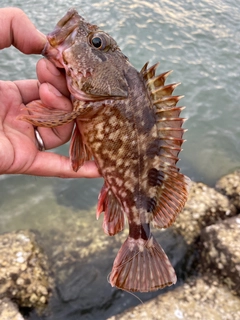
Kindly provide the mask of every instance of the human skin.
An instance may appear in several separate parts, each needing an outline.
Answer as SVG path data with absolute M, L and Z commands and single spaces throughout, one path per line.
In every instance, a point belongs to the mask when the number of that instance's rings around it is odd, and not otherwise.
M 41 99 L 44 105 L 50 107 L 68 111 L 72 110 L 72 105 L 69 99 L 69 93 L 66 84 L 64 73 L 58 69 L 49 61 L 45 59 L 40 59 L 37 64 L 36 70 L 38 79 L 34 80 L 0 81 L 0 174 L 23 174 L 41 176 L 69 178 L 87 177 L 88 178 L 99 177 L 99 173 L 95 164 L 93 161 L 87 161 L 76 173 L 72 170 L 69 158 L 52 152 L 39 151 L 33 126 L 26 122 L 18 120 L 17 117 L 27 111 L 24 109 L 27 104 L 35 100 Z M 0 11 L 0 49 L 7 48 L 13 45 L 20 51 L 25 54 L 40 54 L 43 49 L 46 42 L 46 37 L 38 31 L 23 11 L 17 8 L 2 8 Z M 70 139 L 73 127 L 73 122 L 57 128 L 38 128 L 46 150 L 55 148 L 65 143 Z

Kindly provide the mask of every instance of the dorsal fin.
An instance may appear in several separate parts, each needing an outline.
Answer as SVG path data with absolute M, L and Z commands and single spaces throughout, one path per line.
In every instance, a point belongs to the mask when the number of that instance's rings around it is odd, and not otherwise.
M 178 107 L 176 106 L 178 102 L 183 96 L 176 96 L 172 95 L 173 91 L 180 83 L 177 83 L 165 85 L 165 81 L 168 76 L 172 71 L 169 71 L 156 76 L 156 70 L 158 66 L 158 63 L 148 68 L 148 63 L 146 63 L 140 72 L 143 77 L 146 86 L 150 96 L 152 100 L 152 104 L 155 109 L 156 119 L 157 120 L 158 136 L 162 140 L 161 148 L 166 149 L 167 147 L 168 151 L 163 153 L 168 153 L 169 156 L 173 156 L 173 150 L 175 150 L 174 155 L 176 158 L 181 148 L 180 148 L 183 141 L 182 137 L 185 130 L 182 127 L 182 125 L 186 119 L 180 117 L 180 113 L 186 107 Z
M 146 63 L 143 67 L 141 71 L 140 72 L 145 80 L 146 82 L 149 79 L 154 77 L 155 75 L 156 70 L 159 64 L 160 63 L 157 63 L 151 67 L 147 69 L 148 65 L 148 63 Z
M 183 141 L 183 134 L 186 130 L 181 127 L 185 120 L 179 116 L 184 107 L 176 107 L 177 103 L 183 97 L 172 95 L 174 90 L 180 83 L 164 85 L 166 80 L 171 71 L 166 72 L 159 75 L 155 75 L 158 63 L 149 68 L 147 63 L 141 71 L 147 89 L 152 100 L 152 107 L 155 111 L 157 124 L 158 138 L 155 143 L 158 149 L 158 160 L 155 160 L 154 167 L 148 171 L 149 186 L 156 186 L 156 197 L 149 199 L 148 211 L 153 212 L 153 223 L 158 227 L 162 228 L 167 227 L 173 223 L 177 215 L 182 209 L 186 201 L 190 182 L 190 179 L 181 174 L 176 165 L 179 159 L 178 157 Z M 156 153 L 155 146 L 151 151 Z

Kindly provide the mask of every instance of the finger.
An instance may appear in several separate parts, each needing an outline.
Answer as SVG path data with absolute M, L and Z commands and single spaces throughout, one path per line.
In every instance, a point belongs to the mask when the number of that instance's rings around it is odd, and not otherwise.
M 17 8 L 2 8 L 0 11 L 0 49 L 2 49 L 14 45 L 18 49 L 24 53 L 28 54 L 35 53 L 40 53 L 43 49 L 46 42 L 46 38 L 43 34 L 39 32 L 23 11 Z
M 51 84 L 56 88 L 64 95 L 68 97 L 70 96 L 69 92 L 67 88 L 65 75 L 63 71 L 55 67 L 52 62 L 44 58 L 38 61 L 37 66 L 37 72 L 38 78 L 41 83 L 47 82 Z
M 48 83 L 44 83 L 39 85 L 39 94 L 42 101 L 45 105 L 55 109 L 59 109 L 64 110 L 67 112 L 72 111 L 72 104 L 70 100 L 66 97 L 55 87 L 52 84 Z
M 35 100 L 39 99 L 39 84 L 37 80 L 18 80 L 13 82 L 16 85 L 19 92 L 22 98 L 22 102 L 25 104 L 27 104 L 32 101 Z
M 24 174 L 27 174 L 39 176 L 53 177 L 68 178 L 95 178 L 100 177 L 100 175 L 94 161 L 85 162 L 83 166 L 76 172 L 74 172 L 70 164 L 69 158 L 64 156 L 48 152 L 38 152 L 34 162 L 29 170 L 24 172 Z M 46 163 L 48 165 L 42 165 Z
M 70 140 L 73 128 L 73 122 L 68 124 L 50 129 L 49 128 L 39 127 L 38 130 L 44 143 L 46 149 L 51 149 L 63 144 Z M 55 88 L 50 84 L 45 83 L 40 85 L 39 92 L 42 103 L 50 108 L 54 108 L 64 110 L 68 112 L 72 110 L 72 105 L 69 99 L 64 96 Z

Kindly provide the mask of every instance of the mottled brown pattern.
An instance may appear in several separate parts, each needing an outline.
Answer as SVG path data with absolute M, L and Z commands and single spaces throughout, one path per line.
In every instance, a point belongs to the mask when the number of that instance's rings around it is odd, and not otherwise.
M 178 84 L 165 85 L 165 81 L 170 72 L 155 76 L 157 64 L 149 68 L 147 63 L 139 73 L 129 62 L 125 55 L 121 52 L 113 38 L 84 20 L 75 10 L 69 10 L 49 35 L 44 54 L 57 65 L 65 68 L 68 87 L 72 95 L 74 110 L 69 114 L 58 113 L 53 116 L 49 110 L 46 115 L 41 114 L 42 110 L 33 105 L 28 108 L 34 115 L 22 117 L 35 125 L 48 126 L 65 123 L 76 118 L 77 126 L 71 142 L 70 153 L 73 169 L 77 171 L 84 161 L 93 156 L 105 182 L 100 194 L 97 209 L 97 217 L 104 211 L 103 229 L 109 235 L 114 235 L 124 227 L 124 215 L 126 215 L 129 223 L 129 236 L 120 250 L 115 260 L 110 278 L 110 284 L 129 291 L 153 291 L 176 282 L 176 275 L 165 253 L 153 237 L 150 230 L 150 222 L 160 228 L 165 228 L 173 223 L 177 215 L 182 209 L 187 198 L 189 179 L 180 173 L 176 165 L 183 141 L 182 136 L 184 131 L 182 127 L 183 121 L 179 116 L 183 108 L 176 106 L 181 96 L 172 96 L 172 92 Z

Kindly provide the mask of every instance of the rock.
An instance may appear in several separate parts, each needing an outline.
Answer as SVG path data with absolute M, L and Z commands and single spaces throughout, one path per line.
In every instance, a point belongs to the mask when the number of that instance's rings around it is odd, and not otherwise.
M 49 256 L 56 280 L 56 288 L 51 303 L 50 309 L 56 319 L 63 320 L 87 315 L 88 319 L 106 319 L 106 312 L 109 316 L 130 306 L 136 304 L 136 297 L 111 287 L 107 281 L 107 277 L 112 268 L 112 264 L 117 253 L 128 234 L 127 228 L 121 233 L 113 237 L 106 237 L 101 228 L 101 221 L 95 221 L 95 212 L 91 212 L 91 224 L 87 223 L 90 213 L 87 212 L 85 218 L 82 213 L 80 218 L 73 212 L 69 211 L 62 220 L 67 227 L 60 227 L 52 230 L 45 234 L 42 240 L 45 244 L 45 249 Z M 165 230 L 152 229 L 154 234 L 168 256 L 178 275 L 178 285 L 191 275 L 193 258 L 197 250 L 196 243 L 200 238 L 201 231 L 206 225 L 211 224 L 236 214 L 235 208 L 230 206 L 229 199 L 215 190 L 201 183 L 193 183 L 188 202 L 185 209 L 180 214 L 176 222 L 172 227 Z M 140 294 L 140 298 L 145 301 L 165 292 L 165 289 L 157 292 Z M 175 290 L 176 286 L 168 288 Z M 189 269 L 185 268 L 188 263 Z
M 16 232 L 8 233 L 0 235 L 0 298 L 6 297 L 10 299 L 14 299 L 20 307 L 33 307 L 39 309 L 39 310 L 43 308 L 48 300 L 49 296 L 49 288 L 50 284 L 47 265 L 47 259 L 38 245 L 36 241 L 35 236 L 32 232 L 24 231 L 20 231 Z
M 239 212 L 240 210 L 240 170 L 237 170 L 232 173 L 222 177 L 216 184 L 216 189 L 224 195 L 226 195 L 229 199 L 231 204 L 235 206 Z
M 202 183 L 193 183 L 188 202 L 172 227 L 165 230 L 152 229 L 155 236 L 166 252 L 178 275 L 177 285 L 154 292 L 136 294 L 144 301 L 149 301 L 138 307 L 110 319 L 215 319 L 238 319 L 240 301 L 229 291 L 222 279 L 218 281 L 216 277 L 219 273 L 214 276 L 214 283 L 211 282 L 211 276 L 204 275 L 204 278 L 189 278 L 192 274 L 196 275 L 199 269 L 194 269 L 195 266 L 202 263 L 198 249 L 202 229 L 208 226 L 227 219 L 232 216 L 236 215 L 236 209 L 227 197 L 214 189 L 207 186 Z M 117 253 L 128 234 L 127 228 L 121 233 L 113 237 L 106 237 L 101 228 L 101 221 L 95 221 L 95 212 L 87 211 L 79 214 L 69 209 L 66 213 L 66 208 L 57 208 L 64 212 L 55 219 L 55 227 L 51 223 L 47 224 L 52 228 L 41 235 L 41 241 L 44 245 L 44 250 L 48 255 L 51 267 L 55 275 L 55 287 L 46 318 L 62 320 L 69 319 L 105 319 L 136 304 L 136 296 L 111 287 L 107 280 L 108 275 L 111 270 L 114 259 Z M 4 290 L 13 298 L 18 286 L 23 286 L 24 298 L 26 287 L 21 275 L 12 279 L 12 289 Z M 36 306 L 40 301 L 38 291 L 31 289 L 33 294 L 25 300 L 25 305 Z M 48 295 L 42 295 L 42 302 L 47 301 Z M 1 269 L 0 272 L 0 294 L 2 289 L 1 282 Z M 1 260 L 1 237 L 0 239 L 0 264 Z M 237 289 L 229 286 L 233 291 Z M 223 317 L 226 310 L 227 317 Z
M 74 260 L 73 250 L 81 252 L 81 247 L 70 246 L 70 240 L 65 246 L 60 237 L 56 244 L 56 250 L 52 251 L 57 252 L 57 246 L 64 250 L 65 258 L 70 258 L 71 253 L 72 259 L 65 260 L 59 255 L 57 259 L 53 262 L 54 272 L 56 276 L 56 289 L 51 300 L 50 309 L 54 313 L 55 319 L 62 320 L 73 317 L 74 312 L 76 312 L 75 317 L 86 319 L 106 319 L 106 313 L 113 314 L 118 310 L 122 310 L 122 306 L 128 307 L 136 303 L 136 298 L 132 295 L 116 288 L 112 288 L 108 281 L 109 272 L 111 271 L 113 262 L 116 255 L 127 235 L 128 230 L 125 230 L 123 234 L 113 237 L 109 237 L 105 236 L 108 242 L 108 248 L 99 252 L 95 251 L 84 258 L 78 258 Z M 180 235 L 174 233 L 169 229 L 163 231 L 157 230 L 153 231 L 157 240 L 163 247 L 174 267 L 180 268 L 187 249 L 183 239 Z M 145 301 L 150 299 L 157 295 L 158 291 L 141 294 L 141 299 Z M 90 249 L 94 246 L 92 243 Z
M 8 298 L 4 298 L 1 300 L 0 298 L 0 319 L 3 320 L 24 320 L 24 319 L 18 310 L 17 306 L 10 300 Z
M 165 294 L 161 295 L 154 299 L 129 310 L 121 314 L 110 317 L 108 320 L 128 320 L 133 319 L 144 320 L 148 319 L 161 320 L 172 320 L 176 319 L 193 320 L 200 320 L 204 319 L 213 320 L 217 320 L 221 319 L 228 320 L 236 320 L 240 319 L 240 299 L 229 292 L 225 286 L 219 283 L 218 279 L 210 275 L 200 278 L 191 278 L 183 285 L 172 291 Z
M 172 227 L 176 232 L 181 234 L 184 238 L 187 244 L 190 244 L 196 241 L 196 240 L 200 235 L 202 229 L 207 226 L 213 224 L 217 222 L 236 215 L 236 210 L 235 206 L 231 204 L 228 198 L 214 189 L 202 183 L 198 183 L 192 182 L 192 186 L 190 192 L 188 200 L 182 212 L 180 213 Z
M 201 252 L 201 268 L 204 272 L 208 271 L 212 273 L 217 275 L 229 288 L 239 295 L 240 295 L 240 241 L 239 243 L 240 235 L 240 214 L 239 216 L 229 219 L 217 224 L 206 227 L 202 232 L 201 237 L 201 241 L 203 248 Z

